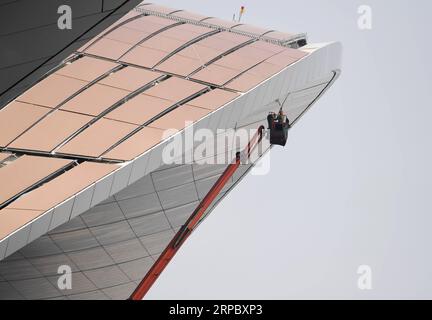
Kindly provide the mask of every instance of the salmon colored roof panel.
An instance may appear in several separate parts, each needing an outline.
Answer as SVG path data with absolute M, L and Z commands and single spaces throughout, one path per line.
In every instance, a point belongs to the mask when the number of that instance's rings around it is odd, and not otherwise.
M 188 102 L 187 105 L 204 108 L 210 110 L 215 110 L 231 101 L 240 95 L 239 94 L 224 90 L 218 89 L 214 89 Z
M 166 130 L 171 129 L 183 130 L 188 124 L 195 122 L 199 120 L 211 112 L 210 110 L 195 107 L 186 105 L 182 105 L 168 113 L 162 117 L 150 124 L 150 127 L 162 129 Z
M 187 76 L 196 70 L 204 65 L 204 60 L 195 59 L 191 58 L 185 57 L 179 54 L 176 54 L 159 65 L 156 68 L 161 71 L 169 73 L 183 76 Z
M 1 209 L 0 212 L 0 241 L 6 237 L 40 215 L 44 211 L 30 210 Z
M 127 26 L 120 26 L 112 31 L 105 35 L 104 38 L 113 40 L 134 45 L 136 44 L 150 35 L 150 32 L 146 32 L 126 27 Z
M 165 58 L 169 55 L 170 51 L 173 51 L 180 47 L 183 43 L 177 40 L 164 37 L 160 37 L 158 42 L 151 41 L 145 46 L 140 45 L 136 47 L 121 58 L 121 61 L 131 64 L 148 68 L 152 68 L 156 66 Z
M 210 36 L 205 38 L 197 43 L 197 44 L 218 50 L 224 52 L 233 48 L 241 44 L 251 41 L 251 38 L 241 35 L 230 32 L 224 31 Z
M 102 38 L 97 41 L 84 51 L 86 53 L 107 58 L 115 60 L 119 58 L 124 54 L 130 49 L 134 46 L 128 43 L 127 43 L 114 40 L 106 38 Z
M 265 45 L 262 41 L 256 41 L 252 43 L 251 43 L 246 46 L 243 47 L 236 51 L 240 55 L 252 57 L 256 59 L 263 60 L 267 59 L 273 56 L 275 56 L 275 54 L 283 52 L 286 48 L 281 47 L 281 49 L 279 50 L 275 48 L 271 45 L 266 43 Z
M 239 49 L 230 54 L 229 54 L 214 62 L 214 64 L 228 68 L 237 70 L 244 71 L 271 57 L 275 55 L 275 53 L 271 51 L 262 49 L 254 46 L 250 44 Z
M 128 28 L 129 28 L 148 33 L 153 33 L 165 27 L 173 25 L 179 22 L 174 20 L 155 16 L 150 15 L 146 16 L 143 16 L 137 19 L 131 21 L 123 25 Z
M 201 84 L 194 82 L 175 77 L 172 77 L 162 82 L 143 92 L 144 94 L 176 102 L 180 102 L 180 101 L 193 95 L 207 88 L 207 87 Z
M 202 69 L 190 77 L 194 78 L 193 79 L 221 86 L 240 74 L 240 71 L 224 67 L 214 64 L 210 64 L 210 65 Z
M 122 24 L 128 20 L 136 17 L 143 14 L 137 11 L 133 10 L 131 11 L 130 11 L 118 20 L 115 22 L 110 26 L 110 30 L 121 24 Z
M 181 40 L 184 42 L 190 41 L 200 35 L 204 35 L 210 32 L 215 32 L 214 29 L 197 25 L 195 24 L 186 23 L 170 28 L 162 33 L 161 33 L 164 37 L 168 37 Z
M 225 85 L 225 87 L 234 90 L 242 92 L 246 92 L 253 88 L 265 80 L 282 70 L 285 67 L 276 65 L 267 62 L 263 62 L 250 69 L 246 72 L 242 74 L 237 78 Z
M 57 153 L 86 156 L 91 157 L 98 157 L 113 145 L 137 128 L 136 125 L 105 119 L 100 119 L 57 150 Z
M 285 47 L 271 43 L 265 41 L 259 40 L 257 41 L 255 41 L 248 45 L 251 47 L 257 48 L 262 50 L 269 51 L 275 54 L 280 52 L 284 51 Z
M 0 146 L 5 147 L 17 137 L 21 134 L 33 124 L 35 123 L 52 109 L 14 101 L 12 102 L 6 107 L 0 110 Z
M 145 127 L 139 131 L 129 138 L 102 156 L 103 158 L 107 159 L 122 160 L 127 161 L 131 160 L 135 158 L 157 144 L 162 141 L 164 130 L 149 127 Z
M 154 66 L 166 56 L 167 52 L 156 49 L 147 48 L 147 47 L 138 46 L 120 58 L 121 61 L 131 64 L 148 68 L 152 68 Z
M 237 70 L 241 72 L 242 72 L 254 66 L 259 63 L 265 59 L 259 59 L 254 57 L 250 55 L 245 55 L 241 53 L 239 53 L 235 52 L 223 57 L 215 62 L 214 64 L 225 68 Z
M 181 46 L 185 43 L 183 40 L 173 38 L 162 36 L 162 34 L 155 36 L 146 41 L 143 42 L 140 46 L 165 52 L 165 55 L 169 54 L 172 51 Z
M 172 16 L 178 17 L 194 21 L 200 21 L 209 17 L 202 15 L 193 13 L 186 11 L 180 11 L 172 14 Z
M 53 74 L 44 79 L 17 98 L 18 101 L 45 106 L 47 107 L 54 108 L 73 94 L 88 84 L 88 82 L 55 74 Z
M 12 148 L 28 150 L 35 150 L 39 151 L 50 152 L 75 132 L 93 119 L 93 118 L 85 115 L 77 114 L 59 110 L 57 110 L 50 114 L 9 145 L 8 147 Z
M 279 65 L 275 65 L 267 62 L 263 62 L 248 70 L 246 73 L 257 76 L 264 80 L 272 76 L 280 71 L 284 69 L 284 67 Z
M 200 42 L 199 42 L 189 46 L 182 50 L 177 54 L 174 56 L 183 56 L 191 59 L 195 59 L 200 60 L 202 64 L 206 63 L 215 58 L 219 55 L 223 53 L 225 51 L 215 49 L 201 44 Z M 222 40 L 217 40 L 222 42 L 224 41 Z
M 100 84 L 101 84 L 121 89 L 127 90 L 132 92 L 149 83 L 157 79 L 163 75 L 157 72 L 150 71 L 140 68 L 129 66 L 113 73 L 98 82 Z
M 152 118 L 168 108 L 169 107 L 175 104 L 175 102 L 169 100 L 161 99 L 156 97 L 140 94 L 129 100 L 126 103 L 115 109 L 106 115 L 105 118 L 120 121 L 127 122 L 132 124 L 141 125 Z
M 70 160 L 25 155 L 5 166 L 0 168 L 0 188 L 0 205 L 9 200 L 13 197 L 25 191 L 48 176 L 60 170 L 73 162 Z
M 250 40 L 250 38 L 227 32 L 222 32 L 207 37 L 183 49 L 165 61 L 161 64 L 157 66 L 157 69 L 167 72 L 186 76 L 192 73 L 215 58 L 222 55 L 232 48 Z
M 90 82 L 114 68 L 120 65 L 105 60 L 88 57 L 83 57 L 76 60 L 69 64 L 67 64 L 55 73 L 58 74 Z
M 308 53 L 303 51 L 289 48 L 285 48 L 283 51 L 267 59 L 266 62 L 268 62 L 276 65 L 285 67 L 285 66 L 289 65 L 298 60 L 308 55 Z
M 163 56 L 159 57 L 159 61 L 155 62 L 158 63 L 169 54 L 179 49 L 188 42 L 198 38 L 205 34 L 214 31 L 211 29 L 197 26 L 193 25 L 183 24 L 169 29 L 147 40 L 140 44 L 140 46 L 151 49 L 166 52 Z
M 60 109 L 84 114 L 92 116 L 97 116 L 104 111 L 122 99 L 131 92 L 119 89 L 98 84 L 95 84 L 90 87 L 64 104 Z
M 226 85 L 223 87 L 230 89 L 240 92 L 246 92 L 253 88 L 263 81 L 264 80 L 260 77 L 249 73 L 245 73 L 243 74 L 237 78 L 231 81 Z
M 89 186 L 106 175 L 119 168 L 119 165 L 91 162 L 83 162 L 52 180 L 44 184 L 40 187 L 30 192 L 16 200 L 6 207 L 8 209 L 15 209 L 36 210 L 45 211 L 55 206 Z
M 110 27 L 106 30 L 110 32 L 128 23 L 127 19 L 128 20 L 135 20 L 131 18 L 139 19 L 137 18 L 140 18 L 136 16 L 142 16 L 143 14 L 137 11 L 133 10 L 132 10 L 111 25 L 110 26 Z M 105 31 L 100 34 L 97 35 L 91 40 L 87 43 L 81 48 L 77 51 L 81 51 L 93 42 L 99 38 L 101 38 L 101 34 L 105 34 Z

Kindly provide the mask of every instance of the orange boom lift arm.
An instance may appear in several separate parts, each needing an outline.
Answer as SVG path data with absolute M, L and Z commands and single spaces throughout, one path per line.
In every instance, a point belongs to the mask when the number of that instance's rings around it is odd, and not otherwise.
M 241 155 L 238 151 L 235 161 L 228 166 L 206 195 L 183 226 L 179 230 L 164 250 L 135 290 L 131 295 L 130 300 L 142 300 L 145 295 L 174 256 L 195 228 L 206 211 L 223 188 L 239 167 L 241 162 Z M 257 145 L 261 142 L 263 134 L 264 126 L 261 126 L 249 142 L 247 146 L 243 151 L 245 159 L 249 159 L 252 152 Z

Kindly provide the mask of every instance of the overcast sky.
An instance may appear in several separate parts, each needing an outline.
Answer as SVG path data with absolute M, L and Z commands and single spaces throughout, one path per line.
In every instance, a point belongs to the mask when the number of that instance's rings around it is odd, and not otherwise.
M 159 0 L 158 4 L 227 19 L 242 5 L 246 6 L 243 22 L 288 32 L 308 32 L 309 42 L 339 41 L 344 45 L 342 75 L 336 83 L 291 131 L 290 140 L 285 148 L 274 148 L 271 153 L 271 172 L 264 176 L 248 176 L 216 209 L 189 239 L 147 295 L 151 299 L 222 299 L 379 298 L 432 298 L 432 161 L 431 142 L 432 132 L 431 43 L 430 39 L 432 2 L 428 1 L 395 0 L 391 1 L 317 0 L 286 1 L 230 0 Z M 359 30 L 357 8 L 364 3 L 372 8 L 372 30 Z M 360 290 L 357 285 L 358 278 L 357 269 L 360 265 L 369 265 L 372 271 L 372 290 Z

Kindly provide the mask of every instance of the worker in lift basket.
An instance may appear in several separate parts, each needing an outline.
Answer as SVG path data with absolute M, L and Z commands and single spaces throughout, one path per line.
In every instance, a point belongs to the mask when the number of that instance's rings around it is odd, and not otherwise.
M 278 113 L 270 112 L 267 118 L 270 131 L 270 143 L 278 145 L 285 146 L 288 136 L 288 130 L 290 126 L 288 117 L 284 113 L 282 109 Z
M 281 126 L 284 126 L 287 119 L 286 115 L 283 113 L 282 109 L 281 109 L 278 114 L 278 117 L 277 118 L 279 123 L 283 125 Z

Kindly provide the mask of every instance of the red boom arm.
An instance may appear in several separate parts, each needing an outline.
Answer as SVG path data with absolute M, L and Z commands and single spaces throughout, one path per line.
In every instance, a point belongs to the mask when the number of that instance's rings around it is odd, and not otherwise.
M 135 290 L 130 297 L 131 300 L 142 300 L 145 295 L 171 260 L 194 229 L 206 211 L 228 181 L 233 175 L 240 165 L 240 153 L 237 153 L 235 161 L 228 166 L 203 199 L 186 222 L 180 229 L 164 250 Z M 254 148 L 261 142 L 264 128 L 262 125 L 249 142 L 247 146 L 243 151 L 245 155 L 248 160 Z

